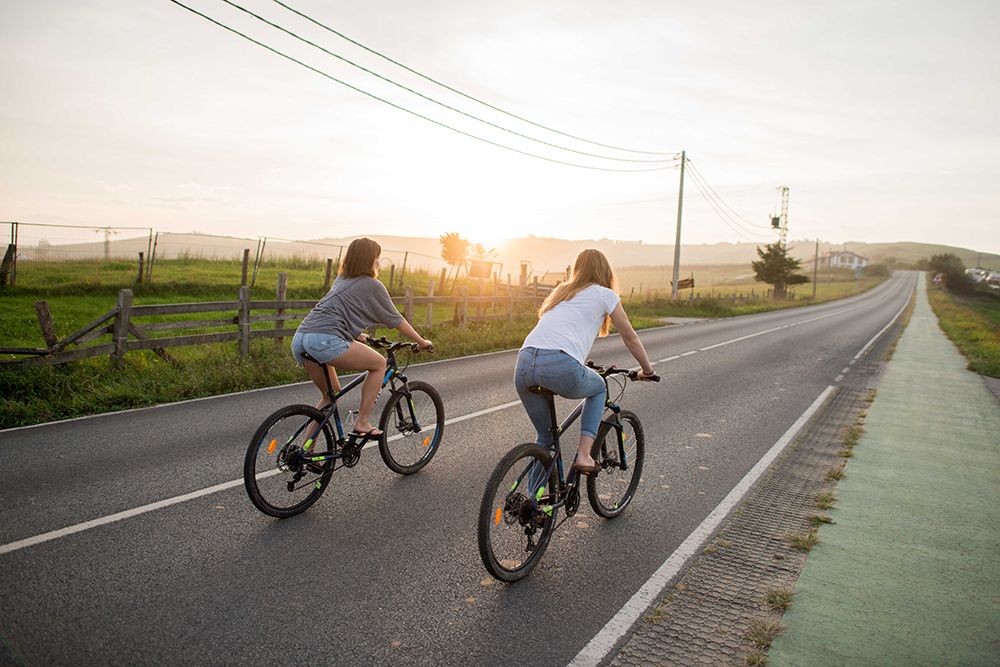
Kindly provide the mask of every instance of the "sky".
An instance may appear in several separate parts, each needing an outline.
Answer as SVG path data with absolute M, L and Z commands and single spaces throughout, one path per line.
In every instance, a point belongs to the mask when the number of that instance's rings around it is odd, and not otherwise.
M 630 159 L 669 159 L 684 149 L 698 175 L 733 212 L 726 221 L 709 206 L 689 172 L 685 180 L 682 239 L 686 243 L 771 241 L 768 220 L 779 209 L 779 186 L 789 186 L 789 237 L 842 241 L 919 241 L 1000 253 L 1000 123 L 1000 3 L 990 1 L 684 2 L 644 0 L 475 3 L 460 0 L 355 2 L 284 1 L 292 7 L 386 55 L 474 97 L 552 128 L 605 144 L 662 153 L 649 155 L 602 148 L 533 127 L 456 95 L 375 56 L 295 15 L 272 0 L 232 0 L 327 49 L 444 103 L 509 129 L 574 150 Z M 575 239 L 604 238 L 673 243 L 680 176 L 675 160 L 658 172 L 613 172 L 578 168 L 535 159 L 464 136 L 385 104 L 259 47 L 166 0 L 0 0 L 0 220 L 56 224 L 153 227 L 158 231 L 311 239 L 372 234 L 431 236 L 453 231 L 486 245 L 529 234 Z M 217 0 L 178 0 L 344 82 L 480 138 L 558 160 L 621 170 L 664 166 L 594 158 L 532 142 L 447 110 L 366 74 Z

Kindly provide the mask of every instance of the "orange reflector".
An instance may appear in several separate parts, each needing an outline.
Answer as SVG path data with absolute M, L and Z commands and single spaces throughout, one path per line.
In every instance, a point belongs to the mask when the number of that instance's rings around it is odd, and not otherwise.
M 495 525 L 499 525 L 502 515 L 502 508 L 498 507 L 496 511 L 495 518 Z
M 431 440 L 431 438 L 432 437 L 428 436 L 424 439 L 423 444 L 423 446 L 426 447 L 428 446 Z
M 268 452 L 269 454 L 273 453 L 276 447 L 276 439 L 272 439 L 268 446 Z

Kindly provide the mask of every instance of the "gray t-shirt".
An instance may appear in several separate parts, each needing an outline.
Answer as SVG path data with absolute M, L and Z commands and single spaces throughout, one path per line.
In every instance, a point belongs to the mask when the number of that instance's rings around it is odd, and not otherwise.
M 359 276 L 352 278 L 337 277 L 329 291 L 306 316 L 298 327 L 298 331 L 304 333 L 328 333 L 340 336 L 347 340 L 351 340 L 373 325 L 380 324 L 394 329 L 402 322 L 403 318 L 394 306 L 384 285 L 373 277 L 367 276 Z

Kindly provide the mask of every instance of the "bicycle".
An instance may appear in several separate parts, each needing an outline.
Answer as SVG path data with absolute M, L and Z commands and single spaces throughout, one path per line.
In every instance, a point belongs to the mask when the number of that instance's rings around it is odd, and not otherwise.
M 535 384 L 529 390 L 547 397 L 551 419 L 552 446 L 543 447 L 535 443 L 524 443 L 510 450 L 500 461 L 490 477 L 480 505 L 478 521 L 478 544 L 481 558 L 488 572 L 497 579 L 506 582 L 516 581 L 527 575 L 540 560 L 555 530 L 579 509 L 581 473 L 573 468 L 565 478 L 559 440 L 560 436 L 582 414 L 582 401 L 561 424 L 557 423 L 553 392 Z M 625 381 L 621 380 L 616 400 L 610 400 L 610 391 L 606 394 L 605 405 L 610 414 L 602 420 L 590 452 L 601 469 L 587 476 L 587 494 L 591 506 L 598 515 L 610 520 L 619 516 L 632 500 L 640 479 L 644 458 L 644 434 L 639 417 L 617 405 L 625 393 Z M 639 378 L 638 372 L 612 366 L 602 367 L 588 361 L 586 365 L 599 373 L 607 386 L 610 379 L 620 375 L 636 382 Z M 560 507 L 567 515 L 558 523 L 554 523 Z M 643 379 L 659 381 L 659 377 L 654 375 Z
M 442 438 L 445 418 L 443 403 L 437 391 L 425 381 L 409 381 L 404 373 L 409 361 L 400 367 L 395 354 L 400 350 L 416 351 L 419 345 L 409 342 L 393 342 L 383 337 L 366 341 L 373 349 L 387 349 L 387 365 L 381 388 L 389 386 L 391 394 L 381 414 L 378 427 L 382 434 L 376 437 L 352 431 L 346 436 L 336 401 L 362 383 L 368 373 L 364 372 L 335 394 L 328 372 L 324 372 L 329 403 L 321 409 L 302 404 L 286 406 L 267 417 L 255 432 L 247 450 L 244 463 L 244 484 L 250 500 L 262 513 L 282 519 L 298 514 L 316 502 L 326 489 L 334 470 L 356 466 L 369 439 L 377 439 L 380 455 L 388 468 L 402 475 L 414 474 L 428 464 L 437 451 Z M 356 413 L 348 411 L 348 426 Z M 316 361 L 327 371 L 327 365 Z

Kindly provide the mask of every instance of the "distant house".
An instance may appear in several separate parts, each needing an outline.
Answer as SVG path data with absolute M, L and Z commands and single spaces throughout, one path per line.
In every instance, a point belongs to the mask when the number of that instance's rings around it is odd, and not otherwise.
M 844 250 L 829 253 L 823 260 L 822 263 L 827 266 L 833 268 L 856 269 L 863 268 L 868 265 L 869 261 L 867 258 L 849 251 Z

